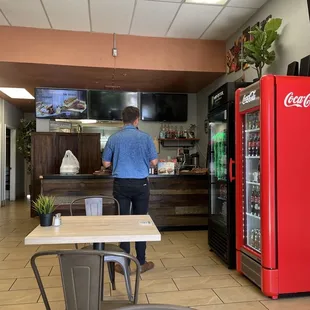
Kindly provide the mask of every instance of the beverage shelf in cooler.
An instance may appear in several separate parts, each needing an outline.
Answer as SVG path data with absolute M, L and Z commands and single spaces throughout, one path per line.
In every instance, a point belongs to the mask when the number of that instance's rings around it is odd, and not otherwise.
M 248 245 L 246 246 L 253 250 L 259 253 L 261 253 L 261 250 L 257 248 L 253 247 L 255 246 Z
M 256 128 L 254 129 L 249 129 L 245 130 L 246 133 L 259 132 L 260 130 L 260 128 Z
M 247 211 L 246 215 L 253 218 L 260 220 L 262 218 L 259 216 L 251 214 L 253 213 L 248 213 Z
M 261 157 L 259 156 L 245 156 L 246 159 L 258 159 Z
M 253 182 L 247 181 L 245 182 L 250 185 L 260 186 L 260 183 Z
M 226 201 L 227 199 L 223 197 L 218 197 L 219 200 Z

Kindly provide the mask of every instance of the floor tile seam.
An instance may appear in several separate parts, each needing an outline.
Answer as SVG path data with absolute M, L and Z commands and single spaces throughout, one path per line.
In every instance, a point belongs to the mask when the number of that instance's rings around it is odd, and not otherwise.
M 217 287 L 202 288 L 198 288 L 190 289 L 192 288 L 186 289 L 180 289 L 178 290 L 182 292 L 189 291 L 193 291 L 208 289 L 214 290 L 215 289 L 225 289 L 234 288 L 238 288 L 243 287 L 238 284 L 240 286 L 233 286 Z
M 8 253 L 4 258 L 2 261 L 5 261 L 11 253 Z M 3 253 L 1 254 L 5 254 L 7 253 Z
M 212 289 L 212 290 L 214 293 L 219 299 L 223 304 L 225 304 L 221 297 L 215 292 L 215 289 Z
M 229 274 L 230 277 L 234 280 L 242 287 L 246 287 L 248 285 L 243 285 L 236 279 L 231 275 L 233 274 Z
M 35 288 L 24 288 L 12 289 L 12 288 L 17 281 L 18 279 L 17 277 L 16 282 L 15 280 L 12 286 L 11 285 L 10 291 L 17 291 L 32 290 L 37 290 L 35 289 L 39 290 L 39 286 Z M 58 286 L 45 286 L 43 282 L 43 284 L 44 288 L 46 289 L 50 289 L 63 288 L 62 283 L 58 284 L 56 285 Z
M 171 278 L 174 284 L 178 290 L 179 292 L 180 290 L 177 284 L 176 283 L 173 278 Z
M 163 291 L 161 291 L 155 292 L 157 291 L 151 292 L 145 292 L 141 294 L 145 294 L 160 293 L 164 293 L 175 292 L 179 292 L 178 288 L 176 287 L 178 286 L 175 286 L 175 290 L 171 290 L 171 289 Z M 112 296 L 111 294 L 111 297 L 123 296 L 127 296 L 123 294 L 121 294 L 119 295 Z M 173 284 L 175 285 L 174 282 Z M 111 287 L 111 284 L 110 285 Z
M 12 288 L 17 281 L 18 278 L 15 278 L 15 279 L 10 287 L 8 291 L 11 291 Z

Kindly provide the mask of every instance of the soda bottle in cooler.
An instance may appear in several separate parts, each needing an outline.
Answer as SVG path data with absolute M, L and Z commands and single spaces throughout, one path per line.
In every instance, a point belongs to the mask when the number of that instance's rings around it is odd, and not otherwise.
M 259 190 L 257 197 L 257 206 L 258 204 L 257 212 L 257 216 L 261 217 L 259 216 L 261 216 L 260 213 L 261 212 L 260 209 L 260 192 Z
M 252 139 L 251 146 L 251 156 L 256 156 L 256 146 L 257 134 L 254 134 Z
M 252 115 L 250 114 L 248 115 L 247 116 L 247 127 L 248 131 L 250 129 L 252 129 Z
M 254 228 L 253 230 L 252 228 L 250 235 L 250 244 L 249 245 L 253 247 L 254 247 L 255 232 Z
M 258 235 L 257 239 L 258 239 L 257 244 L 257 248 L 260 252 L 261 248 L 261 232 L 262 231 L 258 230 Z
M 260 136 L 261 135 L 257 134 L 256 149 L 256 155 L 254 156 L 260 156 Z
M 258 249 L 258 229 L 255 229 L 254 245 L 254 248 L 257 249 Z
M 251 155 L 252 153 L 252 136 L 250 133 L 248 136 L 247 146 L 247 150 L 248 156 L 253 156 Z
M 254 210 L 255 208 L 254 213 L 254 215 L 259 216 L 258 205 L 258 200 L 259 192 L 257 187 L 255 187 L 254 190 Z
M 250 211 L 252 215 L 255 215 L 255 194 L 253 186 L 252 188 L 250 200 Z
M 260 126 L 260 112 L 258 112 L 257 115 L 257 127 L 259 130 Z
M 255 129 L 256 127 L 256 114 L 253 114 L 252 117 L 252 128 L 250 129 Z

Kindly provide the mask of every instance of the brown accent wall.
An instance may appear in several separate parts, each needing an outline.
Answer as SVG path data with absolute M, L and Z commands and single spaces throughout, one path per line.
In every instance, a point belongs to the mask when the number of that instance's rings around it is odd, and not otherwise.
M 51 64 L 77 66 L 105 68 L 113 68 L 114 64 L 114 59 L 112 53 L 113 36 L 109 34 L 52 30 L 18 27 L 0 26 L 1 45 L 0 54 L 0 62 L 13 62 L 43 64 Z M 119 55 L 116 59 L 116 68 L 132 69 L 203 72 L 225 72 L 225 41 L 213 41 L 182 39 L 160 38 L 143 37 L 123 35 L 117 35 L 117 47 L 119 51 Z

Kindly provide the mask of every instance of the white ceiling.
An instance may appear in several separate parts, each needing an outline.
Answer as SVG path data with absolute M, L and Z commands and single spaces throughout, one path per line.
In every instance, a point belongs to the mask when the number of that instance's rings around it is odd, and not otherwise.
M 189 4 L 182 0 L 0 0 L 0 25 L 18 26 L 65 30 L 125 34 L 158 37 L 226 40 L 246 22 L 261 6 L 269 0 L 228 0 L 226 5 Z

